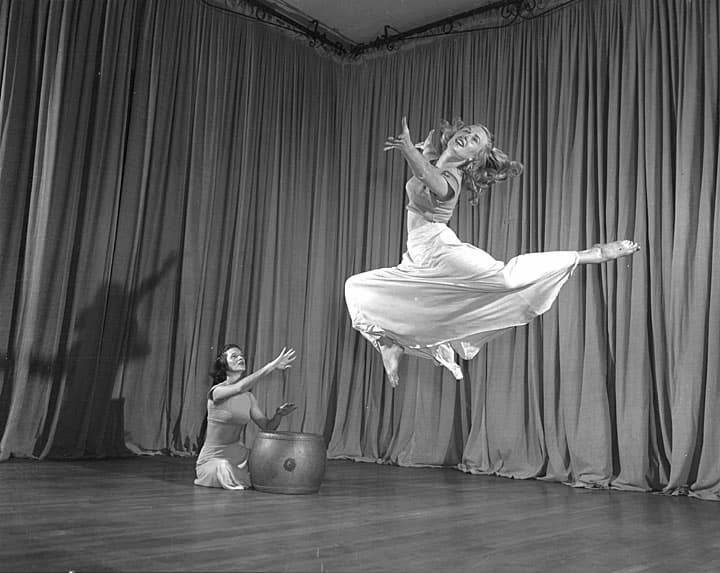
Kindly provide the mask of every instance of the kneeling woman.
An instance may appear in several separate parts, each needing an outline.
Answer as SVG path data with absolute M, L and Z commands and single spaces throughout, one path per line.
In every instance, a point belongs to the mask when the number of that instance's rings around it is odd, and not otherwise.
M 273 431 L 279 426 L 281 419 L 297 409 L 293 403 L 286 403 L 278 407 L 272 418 L 268 418 L 261 409 L 250 390 L 262 378 L 275 370 L 284 370 L 290 367 L 296 357 L 294 349 L 285 349 L 273 360 L 255 372 L 243 377 L 246 367 L 242 351 L 237 345 L 231 344 L 224 347 L 216 360 L 212 374 L 214 384 L 208 393 L 207 408 L 207 429 L 205 441 L 197 459 L 195 485 L 236 490 L 251 488 L 251 481 L 247 466 L 248 451 L 242 440 L 245 425 L 252 421 L 264 431 Z

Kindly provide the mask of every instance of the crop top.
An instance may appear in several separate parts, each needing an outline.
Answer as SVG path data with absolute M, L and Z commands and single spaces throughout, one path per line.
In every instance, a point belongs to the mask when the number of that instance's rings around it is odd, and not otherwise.
M 446 200 L 442 200 L 432 193 L 429 189 L 421 180 L 414 176 L 406 183 L 406 192 L 408 199 L 407 210 L 417 213 L 430 222 L 441 223 L 447 223 L 453 215 L 458 198 L 462 180 L 462 172 L 457 168 L 450 168 L 441 172 L 453 194 Z
M 214 386 L 208 393 L 207 414 L 207 418 L 210 423 L 210 421 L 224 424 L 243 425 L 248 423 L 252 420 L 250 412 L 254 404 L 256 404 L 256 399 L 252 393 L 246 392 L 234 395 L 216 404 L 211 398 L 211 391 L 218 386 Z

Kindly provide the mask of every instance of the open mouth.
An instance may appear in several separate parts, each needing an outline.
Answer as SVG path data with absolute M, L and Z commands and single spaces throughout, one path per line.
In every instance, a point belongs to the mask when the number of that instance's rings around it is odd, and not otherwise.
M 461 136 L 456 139 L 456 144 L 460 147 L 465 147 L 466 143 L 466 139 L 462 136 Z

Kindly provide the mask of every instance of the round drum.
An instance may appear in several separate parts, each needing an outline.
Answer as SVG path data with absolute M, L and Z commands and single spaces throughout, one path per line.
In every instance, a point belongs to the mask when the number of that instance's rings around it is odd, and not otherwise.
M 326 457 L 326 449 L 324 438 L 320 435 L 308 433 L 286 432 L 270 432 L 260 431 L 256 437 L 248 460 L 250 475 L 253 486 L 257 491 L 287 494 L 306 494 L 318 492 L 325 471 Z

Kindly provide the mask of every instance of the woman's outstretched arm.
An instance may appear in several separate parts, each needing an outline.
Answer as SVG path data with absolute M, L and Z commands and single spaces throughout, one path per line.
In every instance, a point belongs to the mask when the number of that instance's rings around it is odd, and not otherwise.
M 283 348 L 279 355 L 273 360 L 254 372 L 231 384 L 218 386 L 213 389 L 212 398 L 215 402 L 226 399 L 234 395 L 247 391 L 260 379 L 275 370 L 284 370 L 290 367 L 296 356 L 294 349 L 289 349 Z
M 415 146 L 411 139 L 406 117 L 402 118 L 402 131 L 399 135 L 390 137 L 386 140 L 384 148 L 385 151 L 396 149 L 401 152 L 414 176 L 418 179 L 436 196 L 441 200 L 445 200 L 452 196 L 453 190 L 449 187 L 447 182 L 440 169 L 430 163 Z
M 255 399 L 254 398 L 250 413 L 252 420 L 264 431 L 273 431 L 277 429 L 280 423 L 282 418 L 288 415 L 297 409 L 296 405 L 292 403 L 285 403 L 276 409 L 276 411 L 272 418 L 268 418 L 260 408 Z

